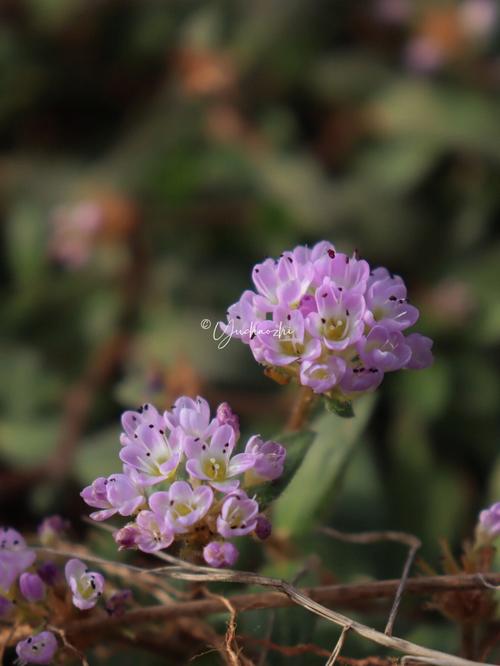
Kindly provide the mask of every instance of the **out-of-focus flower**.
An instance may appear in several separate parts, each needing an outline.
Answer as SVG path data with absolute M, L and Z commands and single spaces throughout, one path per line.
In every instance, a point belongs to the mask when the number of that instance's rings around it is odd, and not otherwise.
M 113 593 L 111 597 L 107 601 L 105 607 L 107 613 L 116 617 L 119 617 L 124 614 L 126 608 L 130 603 L 132 599 L 133 595 L 131 589 L 123 589 Z
M 37 602 L 43 599 L 46 591 L 44 582 L 38 574 L 26 572 L 21 575 L 19 581 L 19 587 L 22 594 L 27 601 L 32 602 Z
M 368 262 L 359 258 L 356 252 L 351 256 L 337 251 L 331 243 L 322 241 L 311 248 L 300 246 L 285 252 L 277 260 L 267 259 L 253 268 L 252 275 L 256 291 L 245 290 L 238 302 L 229 307 L 227 323 L 219 323 L 223 332 L 248 344 L 256 360 L 266 367 L 266 374 L 284 376 L 338 401 L 350 400 L 363 393 L 375 389 L 381 382 L 385 373 L 405 368 L 424 368 L 432 362 L 430 339 L 406 333 L 418 320 L 419 310 L 408 301 L 407 288 L 402 278 L 391 273 L 385 268 L 370 269 Z
M 44 631 L 19 642 L 16 646 L 16 651 L 18 658 L 18 662 L 19 666 L 24 666 L 27 664 L 51 664 L 58 647 L 57 639 L 51 631 Z
M 36 558 L 35 552 L 28 548 L 24 539 L 17 531 L 12 528 L 0 528 L 0 591 L 6 592 L 16 580 L 20 574 L 32 565 Z
M 46 546 L 52 545 L 69 527 L 69 522 L 57 514 L 44 519 L 38 528 L 38 535 L 41 543 Z
M 464 33 L 472 39 L 487 39 L 495 29 L 497 23 L 498 13 L 498 3 L 494 0 L 463 0 L 459 8 L 459 17 Z
M 284 465 L 286 457 L 286 449 L 278 443 L 273 441 L 264 441 L 258 434 L 250 438 L 245 448 L 245 452 L 253 456 L 255 461 L 253 466 L 248 471 L 245 477 L 246 485 L 250 485 L 250 482 L 260 483 L 266 481 L 271 481 L 280 477 L 283 473 Z
M 72 600 L 74 605 L 78 608 L 82 610 L 93 608 L 96 604 L 104 589 L 104 577 L 99 573 L 90 571 L 83 562 L 77 559 L 70 559 L 65 566 L 65 576 L 72 593 Z
M 103 223 L 103 210 L 97 202 L 89 201 L 83 201 L 76 204 L 61 206 L 55 209 L 50 221 L 52 226 L 49 247 L 49 254 L 57 261 L 71 269 L 79 269 L 89 261 L 92 251 L 96 236 Z
M 235 433 L 236 439 L 240 436 L 240 425 L 239 418 L 233 411 L 230 406 L 227 402 L 222 402 L 218 407 L 216 413 L 216 418 L 220 425 L 228 425 L 232 427 Z
M 237 549 L 231 542 L 212 541 L 203 548 L 203 556 L 205 561 L 209 566 L 217 568 L 233 566 L 236 562 L 239 554 Z
M 377 0 L 374 10 L 376 18 L 385 23 L 390 24 L 397 25 L 406 23 L 412 14 L 412 7 L 411 0 Z
M 176 63 L 183 89 L 188 95 L 200 96 L 218 94 L 228 89 L 233 85 L 235 78 L 234 68 L 230 60 L 222 54 L 212 50 L 186 49 L 180 50 L 177 56 Z
M 487 509 L 480 512 L 478 525 L 479 531 L 490 539 L 496 539 L 500 534 L 500 502 L 496 502 Z

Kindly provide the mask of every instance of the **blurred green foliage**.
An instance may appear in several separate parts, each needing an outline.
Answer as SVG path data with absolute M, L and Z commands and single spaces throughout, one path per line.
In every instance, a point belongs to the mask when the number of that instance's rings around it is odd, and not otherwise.
M 234 341 L 221 350 L 200 323 L 204 317 L 216 322 L 249 284 L 252 263 L 298 244 L 326 238 L 347 251 L 356 247 L 373 264 L 383 264 L 403 275 L 422 314 L 419 330 L 435 339 L 436 364 L 429 371 L 387 376 L 370 413 L 363 404 L 352 423 L 325 415 L 303 466 L 277 506 L 277 525 L 296 535 L 295 559 L 287 566 L 255 549 L 244 555 L 246 566 L 290 577 L 312 551 L 339 580 L 396 576 L 403 559 L 397 547 L 336 544 L 304 531 L 321 521 L 348 530 L 401 528 L 422 538 L 426 557 L 437 564 L 437 538 L 446 536 L 456 548 L 473 530 L 478 510 L 500 496 L 500 288 L 500 232 L 499 33 L 496 18 L 480 33 L 464 15 L 467 0 L 417 3 L 339 0 L 240 1 L 66 0 L 4 0 L 0 5 L 0 177 L 1 253 L 0 519 L 25 528 L 33 527 L 43 511 L 67 512 L 78 525 L 78 489 L 99 473 L 110 473 L 118 442 L 120 409 L 148 398 L 162 403 L 179 391 L 202 390 L 213 403 L 227 399 L 241 415 L 243 432 L 270 435 L 282 429 L 294 392 L 263 377 L 246 348 Z M 132 340 L 125 355 L 96 392 L 70 468 L 58 483 L 24 484 L 22 474 L 57 452 L 68 393 L 81 377 L 95 353 L 119 329 Z M 75 270 L 57 264 L 49 250 L 56 208 L 92 200 L 104 210 L 107 234 L 93 242 L 87 262 Z M 276 642 L 315 641 L 331 649 L 338 631 L 293 609 L 277 613 L 272 636 Z M 145 277 L 131 314 L 123 305 L 140 276 L 125 277 L 132 259 L 124 220 L 137 220 Z M 456 637 L 435 615 L 420 623 L 418 640 L 441 649 L 457 650 Z M 268 616 L 263 611 L 242 617 L 244 630 L 266 637 Z M 272 653 L 268 663 L 321 664 L 314 656 L 288 658 Z M 366 654 L 367 646 L 349 638 L 350 654 Z M 416 632 L 413 621 L 401 619 L 397 632 Z M 434 66 L 426 64 L 425 53 L 434 53 Z

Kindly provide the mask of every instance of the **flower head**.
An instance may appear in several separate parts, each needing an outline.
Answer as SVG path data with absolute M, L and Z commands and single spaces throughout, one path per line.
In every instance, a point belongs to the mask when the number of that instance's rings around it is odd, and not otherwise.
M 89 609 L 94 607 L 102 593 L 104 586 L 104 577 L 99 573 L 90 571 L 83 562 L 77 559 L 70 559 L 65 566 L 65 576 L 72 593 L 72 600 L 74 605 L 81 610 Z
M 27 664 L 51 664 L 58 647 L 57 640 L 52 632 L 48 631 L 44 631 L 19 642 L 16 646 L 16 650 L 19 666 L 24 666 Z
M 144 510 L 137 515 L 136 524 L 137 529 L 135 543 L 139 549 L 146 553 L 155 552 L 167 548 L 171 544 L 174 539 L 174 531 L 167 521 L 165 517 L 154 511 Z
M 408 300 L 407 289 L 403 279 L 382 267 L 371 270 L 367 261 L 337 251 L 332 244 L 323 241 L 310 248 L 301 245 L 290 251 L 284 252 L 278 260 L 268 259 L 254 267 L 252 276 L 256 291 L 246 290 L 238 302 L 228 309 L 228 323 L 220 326 L 223 331 L 249 345 L 256 360 L 267 367 L 269 376 L 282 375 L 331 398 L 346 400 L 376 388 L 382 380 L 384 373 L 402 369 L 420 369 L 432 364 L 431 340 L 416 333 L 404 333 L 418 321 L 419 311 Z M 241 332 L 241 321 L 246 330 Z
M 88 486 L 80 493 L 85 502 L 90 506 L 100 509 L 100 510 L 91 514 L 91 518 L 98 521 L 106 520 L 117 513 L 123 516 L 128 516 L 134 514 L 145 502 L 144 491 L 140 484 L 129 474 L 113 474 L 109 478 L 99 477 L 89 486 Z

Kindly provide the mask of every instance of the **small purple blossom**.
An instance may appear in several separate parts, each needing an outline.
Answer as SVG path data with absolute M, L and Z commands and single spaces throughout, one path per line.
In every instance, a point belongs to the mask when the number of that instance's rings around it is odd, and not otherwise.
M 309 361 L 302 363 L 300 371 L 300 380 L 302 385 L 308 386 L 316 393 L 321 394 L 326 392 L 339 384 L 346 371 L 346 363 L 344 359 L 335 356 L 331 356 L 322 361 Z
M 239 487 L 239 481 L 234 478 L 254 465 L 254 457 L 247 453 L 236 454 L 232 459 L 231 455 L 235 445 L 235 434 L 233 428 L 227 425 L 217 427 L 208 445 L 202 440 L 192 439 L 186 440 L 185 451 L 187 457 L 186 470 L 194 478 L 207 481 L 217 490 L 224 492 L 231 492 Z
M 91 485 L 86 487 L 80 494 L 84 501 L 90 506 L 101 510 L 91 513 L 90 516 L 93 520 L 100 521 L 105 520 L 117 513 L 123 516 L 133 515 L 145 502 L 144 493 L 142 488 L 130 475 L 122 474 L 113 474 L 109 478 L 101 477 L 97 478 Z
M 407 366 L 412 356 L 412 350 L 409 343 L 409 336 L 406 339 L 401 332 L 397 330 L 392 330 L 380 325 L 376 325 L 371 330 L 368 335 L 358 342 L 357 347 L 359 356 L 365 367 L 375 367 L 383 372 L 387 372 L 397 370 Z
M 493 539 L 500 535 L 500 502 L 496 502 L 487 509 L 480 512 L 479 517 L 479 527 L 482 532 Z
M 258 503 L 254 500 L 247 497 L 246 494 L 241 491 L 236 494 L 229 496 L 223 503 L 220 515 L 217 519 L 217 530 L 219 534 L 225 538 L 247 535 L 257 527 L 257 516 L 259 509 Z
M 407 368 L 419 370 L 420 369 L 424 369 L 432 365 L 433 361 L 432 349 L 433 341 L 429 338 L 418 333 L 412 333 L 406 337 L 406 342 L 410 348 L 411 352 L 411 356 L 406 365 Z
M 104 587 L 104 577 L 99 573 L 90 571 L 83 562 L 77 559 L 70 559 L 65 566 L 65 577 L 72 593 L 72 600 L 74 605 L 81 610 L 93 608 L 102 594 Z
M 117 531 L 113 535 L 115 541 L 119 547 L 119 550 L 128 549 L 136 547 L 139 534 L 139 530 L 138 526 L 134 523 L 129 523 Z
M 132 601 L 133 595 L 131 589 L 122 589 L 124 590 L 119 590 L 113 593 L 106 603 L 105 609 L 108 614 L 117 617 L 123 616 L 127 606 Z
M 239 554 L 237 549 L 231 542 L 212 541 L 203 548 L 203 556 L 205 561 L 209 566 L 217 568 L 226 567 L 231 567 L 236 563 Z
M 38 535 L 41 543 L 46 546 L 52 545 L 69 527 L 69 522 L 57 514 L 44 519 L 38 528 Z
M 48 631 L 44 631 L 19 642 L 16 646 L 16 651 L 18 658 L 18 662 L 19 666 L 24 666 L 28 664 L 51 664 L 58 647 L 57 640 L 52 632 Z
M 44 582 L 38 574 L 26 572 L 19 577 L 19 586 L 21 593 L 28 602 L 36 602 L 40 601 L 44 598 L 46 590 Z
M 238 438 L 240 433 L 240 425 L 239 418 L 232 410 L 230 406 L 227 402 L 222 402 L 218 407 L 216 413 L 216 417 L 219 425 L 228 425 L 232 427 L 235 433 L 235 437 Z
M 30 567 L 36 559 L 36 553 L 28 548 L 24 539 L 21 534 L 12 528 L 0 528 L 0 592 L 7 592 L 12 585 L 21 573 Z
M 206 515 L 213 501 L 213 490 L 208 486 L 200 486 L 193 490 L 190 484 L 184 481 L 176 481 L 171 486 L 169 491 L 157 492 L 152 495 L 149 500 L 149 505 L 156 515 L 164 517 L 176 534 L 186 533 Z
M 165 517 L 153 511 L 143 510 L 138 515 L 136 521 L 137 530 L 136 543 L 137 547 L 144 552 L 152 553 L 169 547 L 174 539 L 174 531 L 168 522 Z
M 264 441 L 258 434 L 250 438 L 244 451 L 254 457 L 254 465 L 247 473 L 246 482 L 248 486 L 249 480 L 247 477 L 251 477 L 253 481 L 259 483 L 265 481 L 271 481 L 278 478 L 282 475 L 286 456 L 286 449 L 281 445 L 274 441 Z

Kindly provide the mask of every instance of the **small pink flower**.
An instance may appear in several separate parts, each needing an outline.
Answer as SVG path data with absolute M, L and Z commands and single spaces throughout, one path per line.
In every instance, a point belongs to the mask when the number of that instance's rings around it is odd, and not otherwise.
M 247 497 L 245 493 L 240 491 L 234 495 L 230 495 L 223 503 L 220 516 L 217 519 L 217 530 L 219 534 L 225 538 L 229 538 L 248 534 L 256 528 L 259 509 L 258 503 L 254 500 Z
M 71 559 L 66 563 L 65 570 L 65 577 L 72 593 L 72 600 L 74 605 L 81 610 L 86 610 L 94 607 L 102 594 L 104 587 L 104 577 L 99 573 L 90 571 L 83 562 L 77 559 Z
M 203 556 L 205 561 L 209 566 L 217 568 L 226 567 L 231 567 L 236 563 L 239 554 L 237 548 L 230 542 L 212 541 L 203 548 Z
M 167 521 L 177 535 L 185 533 L 205 516 L 209 510 L 213 500 L 213 490 L 208 486 L 202 485 L 193 490 L 190 484 L 184 481 L 176 481 L 170 487 L 168 491 L 156 492 L 149 499 L 150 506 L 154 513 Z
M 51 664 L 58 647 L 57 639 L 55 638 L 54 634 L 48 631 L 44 631 L 19 642 L 16 647 L 16 654 L 17 652 L 19 666 L 25 666 L 28 664 Z

